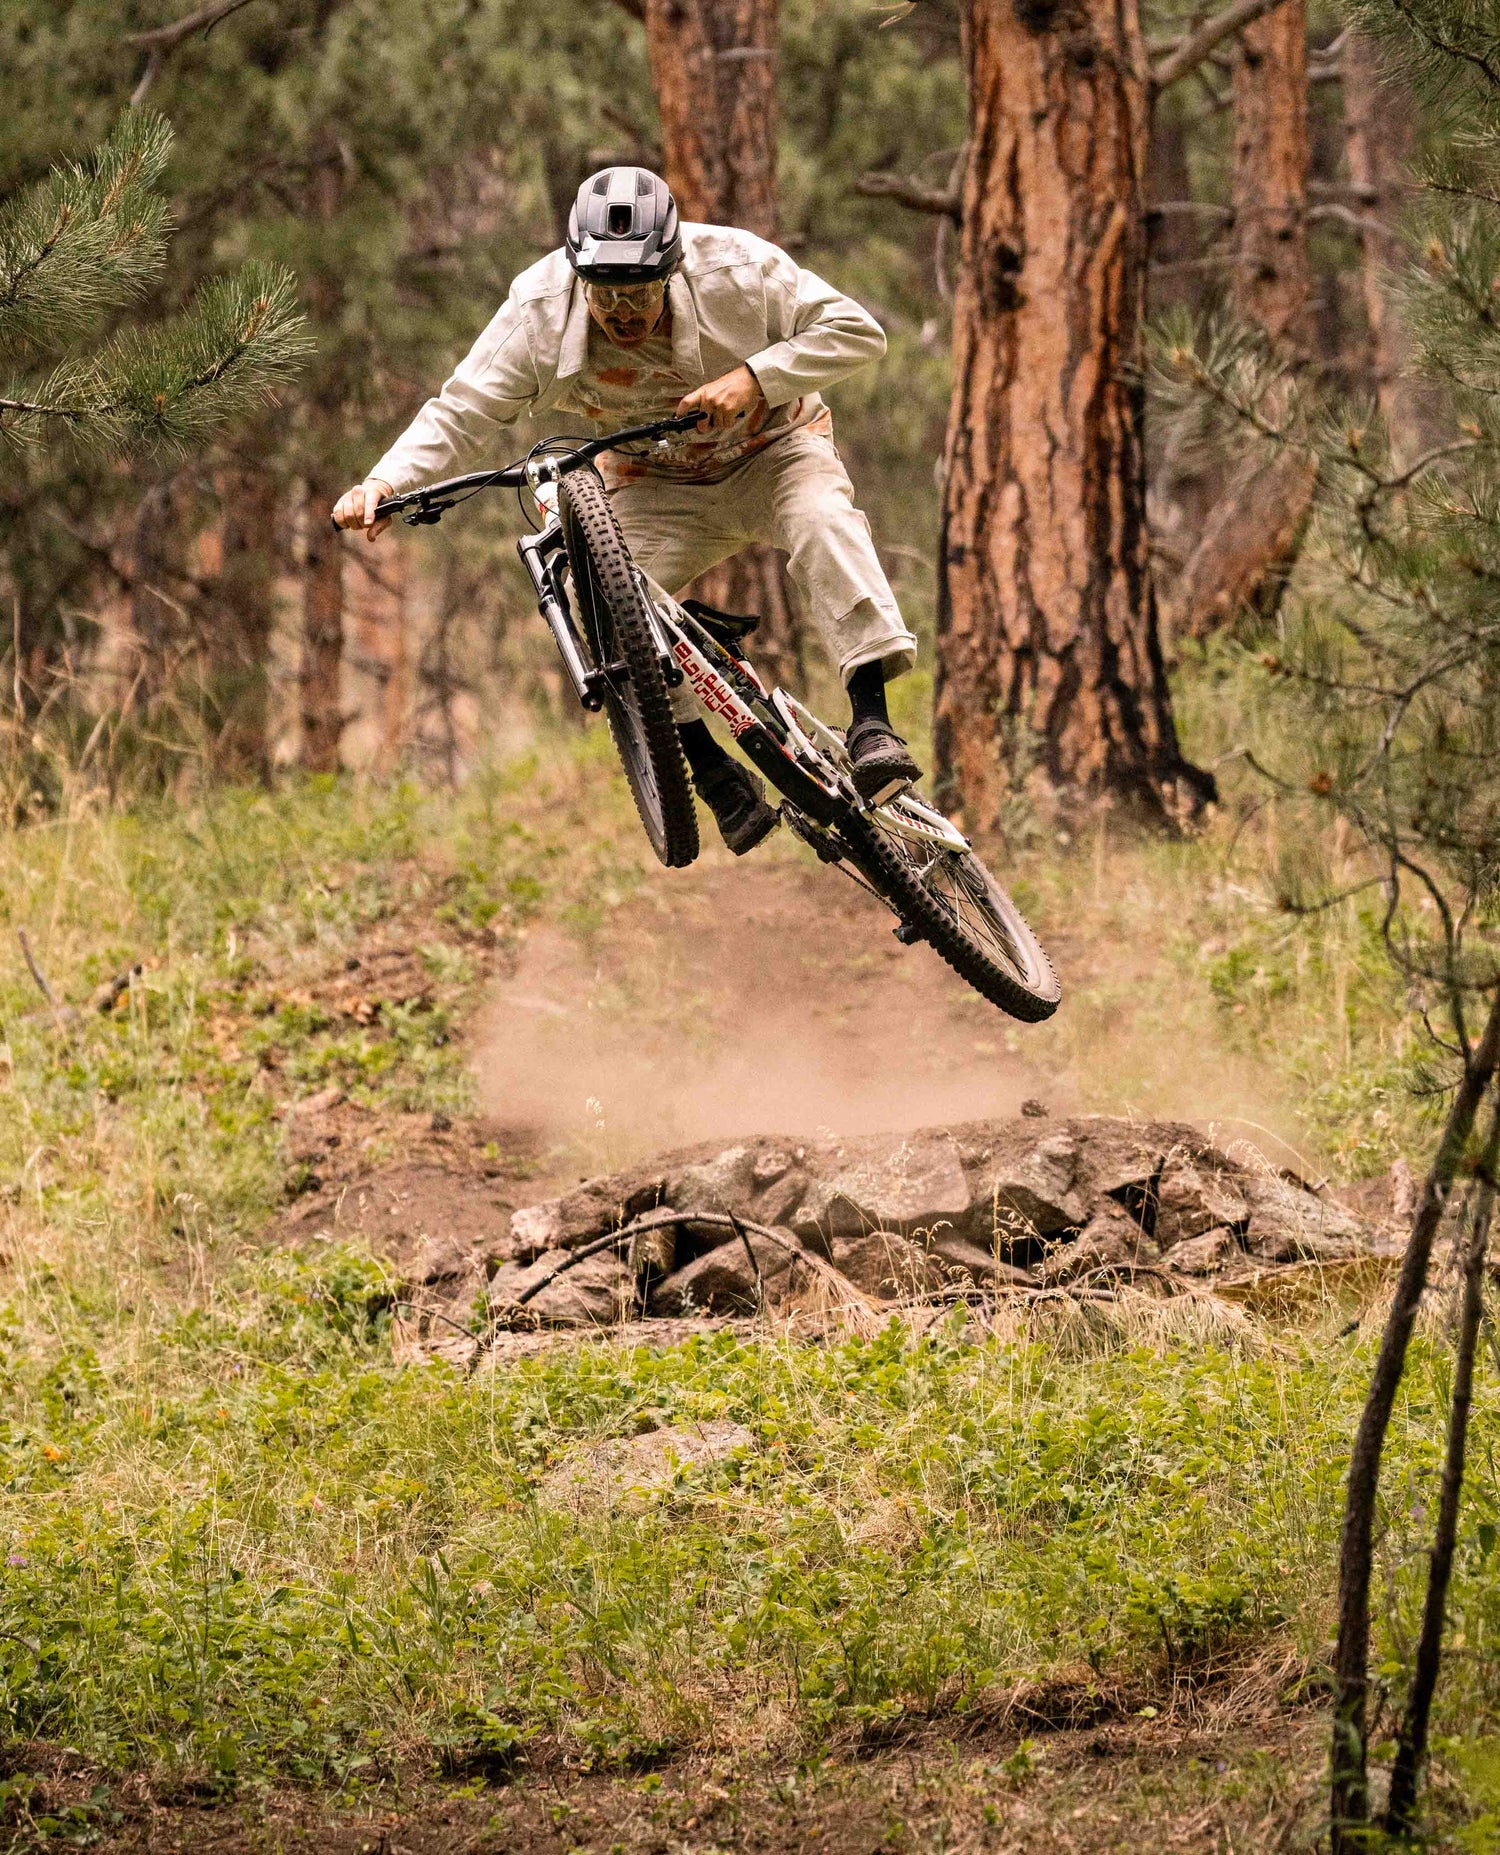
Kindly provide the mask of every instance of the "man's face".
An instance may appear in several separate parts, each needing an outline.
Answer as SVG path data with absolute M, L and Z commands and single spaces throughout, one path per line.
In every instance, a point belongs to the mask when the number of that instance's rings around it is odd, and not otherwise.
M 585 288 L 590 314 L 614 344 L 623 347 L 639 346 L 655 329 L 663 314 L 666 286 L 664 280 L 626 286 L 610 286 L 590 281 Z

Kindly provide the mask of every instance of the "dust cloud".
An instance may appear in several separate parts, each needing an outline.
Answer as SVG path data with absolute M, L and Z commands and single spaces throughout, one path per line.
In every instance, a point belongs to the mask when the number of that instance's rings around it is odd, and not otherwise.
M 497 988 L 480 1023 L 475 1056 L 485 1117 L 536 1154 L 541 1175 L 559 1180 L 596 1173 L 675 1145 L 751 1133 L 848 1135 L 1015 1114 L 1027 1098 L 1039 1098 L 1054 1115 L 1090 1110 L 1174 1115 L 1298 1165 L 1295 1128 L 1250 1069 L 1214 1054 L 1204 1029 L 1171 988 L 1161 1022 L 1120 1005 L 1117 984 L 1098 982 L 1095 948 L 1054 948 L 1066 993 L 1059 1017 L 1043 1027 L 1017 1024 L 969 991 L 927 946 L 902 947 L 883 906 L 794 846 L 777 844 L 740 863 L 711 850 L 688 872 L 655 871 L 590 935 L 541 928 L 527 938 L 515 973 Z M 1161 974 L 1136 996 L 1161 998 Z
M 654 872 L 599 933 L 580 938 L 550 928 L 529 937 L 514 976 L 497 989 L 483 1022 L 477 1055 L 484 1109 L 491 1118 L 597 1170 L 661 1148 L 722 1135 L 786 1131 L 857 1133 L 1016 1112 L 1038 1079 L 1005 1043 L 1019 1031 L 964 987 L 927 948 L 904 948 L 894 940 L 890 914 L 838 873 L 803 865 L 795 852 L 740 866 L 709 855 L 689 872 Z

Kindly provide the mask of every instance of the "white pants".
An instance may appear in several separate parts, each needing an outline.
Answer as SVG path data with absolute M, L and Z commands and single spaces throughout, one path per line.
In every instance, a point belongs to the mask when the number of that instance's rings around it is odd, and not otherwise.
M 831 437 L 801 429 L 773 442 L 718 483 L 703 484 L 646 476 L 627 479 L 612 491 L 612 504 L 634 559 L 648 578 L 675 595 L 699 575 L 749 543 L 767 543 L 788 553 L 790 576 L 845 683 L 854 670 L 869 662 L 883 661 L 888 679 L 912 668 L 917 642 L 906 626 L 875 550 L 868 520 L 854 504 L 852 485 Z

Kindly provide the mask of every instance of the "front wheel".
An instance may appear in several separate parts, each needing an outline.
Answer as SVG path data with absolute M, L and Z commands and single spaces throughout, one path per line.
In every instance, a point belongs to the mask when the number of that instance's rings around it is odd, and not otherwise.
M 849 860 L 898 913 L 914 938 L 925 939 L 969 985 L 1005 1012 L 1025 1022 L 1039 1022 L 1054 1014 L 1062 993 L 1048 957 L 1020 911 L 973 852 L 938 841 L 921 805 L 903 797 L 869 812 L 851 812 L 837 827 L 837 837 Z
M 564 474 L 559 483 L 560 515 L 579 616 L 598 667 L 610 672 L 603 706 L 639 814 L 657 856 L 668 867 L 685 867 L 698 856 L 699 842 L 695 801 L 639 580 L 599 475 L 590 467 Z

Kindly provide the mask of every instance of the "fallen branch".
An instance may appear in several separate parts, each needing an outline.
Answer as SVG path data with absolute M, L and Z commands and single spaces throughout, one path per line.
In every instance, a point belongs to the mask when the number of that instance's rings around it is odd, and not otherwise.
M 65 1023 L 64 1010 L 59 1004 L 44 974 L 33 953 L 25 927 L 17 927 L 17 936 L 28 970 L 50 1011 L 56 1028 L 62 1029 Z
M 1184 37 L 1151 68 L 1150 79 L 1152 88 L 1158 91 L 1175 82 L 1205 61 L 1220 43 L 1280 4 L 1283 0 L 1233 0 L 1232 4 Z

